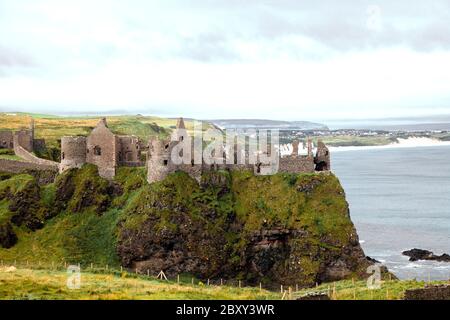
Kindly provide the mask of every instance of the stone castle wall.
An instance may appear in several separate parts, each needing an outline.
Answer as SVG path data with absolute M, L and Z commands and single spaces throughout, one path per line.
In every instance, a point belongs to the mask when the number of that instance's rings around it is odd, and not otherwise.
M 118 139 L 107 127 L 104 118 L 91 133 L 87 138 L 87 150 L 86 161 L 97 166 L 100 176 L 111 180 L 115 175 L 117 163 L 117 157 L 119 145 Z
M 61 155 L 60 172 L 73 168 L 81 168 L 82 165 L 86 163 L 86 156 L 87 144 L 86 137 L 62 137 L 61 142 Z
M 279 172 L 288 173 L 311 173 L 315 171 L 314 157 L 310 156 L 288 156 L 286 157 L 281 157 L 279 163 Z
M 57 168 L 55 166 L 51 166 L 44 164 L 33 163 L 31 162 L 19 161 L 3 159 L 0 159 L 0 170 L 5 172 L 18 173 L 22 173 L 26 171 L 27 170 L 42 170 L 57 171 Z
M 13 136 L 13 132 L 9 131 L 0 131 L 0 148 L 13 149 L 14 143 Z
M 26 150 L 26 149 L 19 145 L 14 145 L 14 150 L 15 154 L 28 162 L 43 166 L 50 167 L 57 169 L 59 168 L 59 163 L 44 159 L 37 157 L 31 153 Z
M 138 138 L 134 136 L 119 136 L 119 145 L 117 157 L 119 164 L 124 165 L 128 165 L 132 166 L 137 165 L 142 165 L 140 158 L 141 150 L 141 146 Z
M 13 137 L 14 146 L 20 146 L 29 152 L 33 152 L 33 132 L 30 130 L 22 130 L 14 132 L 14 139 Z

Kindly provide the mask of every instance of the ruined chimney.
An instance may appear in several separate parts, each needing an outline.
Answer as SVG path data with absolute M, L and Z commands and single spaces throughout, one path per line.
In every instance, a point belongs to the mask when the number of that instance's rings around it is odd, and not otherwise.
M 299 142 L 298 140 L 294 140 L 292 143 L 293 147 L 292 154 L 294 156 L 298 156 L 299 152 Z
M 309 138 L 308 137 L 307 144 L 307 152 L 308 156 L 313 156 L 312 147 L 312 140 Z

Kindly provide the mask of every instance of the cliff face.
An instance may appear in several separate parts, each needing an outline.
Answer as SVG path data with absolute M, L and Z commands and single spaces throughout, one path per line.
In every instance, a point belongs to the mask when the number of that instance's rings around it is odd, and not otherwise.
M 156 273 L 162 270 L 172 276 L 178 273 L 190 273 L 202 278 L 238 278 L 250 283 L 313 285 L 317 282 L 337 280 L 352 276 L 362 276 L 369 264 L 359 244 L 355 229 L 350 219 L 344 192 L 337 178 L 330 174 L 307 174 L 303 175 L 283 174 L 258 178 L 247 172 L 223 172 L 204 174 L 200 185 L 183 173 L 176 173 L 160 183 L 153 184 L 142 189 L 135 202 L 127 208 L 119 224 L 119 236 L 118 253 L 124 265 L 146 272 Z
M 350 217 L 344 192 L 337 178 L 331 174 L 281 174 L 257 177 L 246 171 L 222 171 L 204 174 L 200 183 L 181 172 L 171 174 L 163 181 L 149 185 L 145 183 L 145 169 L 120 168 L 115 181 L 111 182 L 99 177 L 95 166 L 88 165 L 80 169 L 70 170 L 59 177 L 55 183 L 43 186 L 38 184 L 35 177 L 28 175 L 17 175 L 0 182 L 0 257 L 5 260 L 26 259 L 44 261 L 65 261 L 87 265 L 101 263 L 114 267 L 120 265 L 157 275 L 163 269 L 168 276 L 185 273 L 204 279 L 241 279 L 247 284 L 263 283 L 267 286 L 280 284 L 310 286 L 318 283 L 346 278 L 367 276 L 364 271 L 372 262 L 367 260 L 359 244 L 357 235 Z

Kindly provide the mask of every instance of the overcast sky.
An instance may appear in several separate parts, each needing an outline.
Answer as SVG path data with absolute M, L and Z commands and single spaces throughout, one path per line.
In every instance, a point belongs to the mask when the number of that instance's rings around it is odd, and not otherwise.
M 37 112 L 102 112 L 114 110 L 135 113 L 203 118 L 258 118 L 319 121 L 346 118 L 376 118 L 450 114 L 450 1 L 442 0 L 425 1 L 415 0 L 352 1 L 246 0 L 130 0 L 124 1 L 0 0 L 0 111 L 23 110 Z

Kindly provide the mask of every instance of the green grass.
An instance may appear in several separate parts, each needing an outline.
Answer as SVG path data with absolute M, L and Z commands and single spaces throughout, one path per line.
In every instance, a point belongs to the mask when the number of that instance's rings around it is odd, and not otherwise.
M 404 298 L 404 293 L 406 290 L 423 288 L 429 284 L 433 285 L 444 284 L 448 284 L 450 281 L 438 281 L 428 282 L 412 280 L 390 280 L 382 281 L 379 289 L 369 289 L 366 281 L 360 281 L 345 280 L 332 283 L 326 283 L 312 289 L 304 289 L 295 294 L 296 297 L 316 292 L 326 293 L 334 300 L 400 300 Z
M 58 146 L 58 141 L 63 136 L 76 136 L 78 135 L 87 136 L 96 125 L 102 116 L 90 117 L 66 117 L 40 114 L 24 113 L 0 113 L 0 130 L 17 130 L 30 127 L 30 118 L 33 117 L 35 124 L 35 134 L 36 138 L 44 138 L 48 146 Z M 167 137 L 175 127 L 177 120 L 148 116 L 107 116 L 107 121 L 109 126 L 114 133 L 122 135 L 135 135 L 146 141 L 151 137 Z M 193 126 L 193 121 L 185 121 L 188 130 L 192 132 Z M 205 128 L 210 126 L 208 124 Z
M 66 271 L 19 269 L 13 272 L 4 272 L 0 269 L 0 299 L 49 299 L 80 299 L 84 300 L 103 299 L 113 300 L 118 299 L 156 300 L 167 299 L 186 300 L 191 299 L 203 300 L 210 299 L 231 300 L 238 299 L 251 300 L 280 299 L 280 294 L 254 288 L 241 288 L 226 286 L 218 286 L 208 285 L 195 281 L 194 286 L 190 283 L 178 283 L 174 281 L 159 281 L 151 278 L 125 273 L 94 273 L 89 268 L 81 273 L 80 289 L 68 289 L 67 284 L 68 275 Z
M 0 159 L 12 160 L 19 161 L 24 160 L 19 157 L 15 155 L 14 150 L 10 149 L 0 149 Z
M 155 280 L 155 278 L 111 269 L 99 264 L 81 266 L 81 280 L 79 289 L 68 289 L 67 284 L 68 275 L 63 266 L 54 264 L 52 268 L 41 268 L 28 261 L 29 267 L 24 266 L 6 273 L 7 265 L 0 267 L 0 299 L 18 299 L 29 300 L 40 299 L 57 300 L 66 299 L 83 300 L 106 299 L 114 300 L 121 299 L 154 300 L 165 300 L 169 299 L 182 300 L 205 300 L 209 299 L 220 300 L 232 300 L 236 299 L 249 300 L 262 300 L 266 299 L 277 300 L 282 298 L 282 293 L 251 287 L 241 287 L 225 285 L 208 285 L 195 279 L 194 284 L 191 283 L 191 277 L 186 275 L 181 277 L 179 284 L 175 278 L 168 281 Z M 365 281 L 357 281 L 345 280 L 334 283 L 323 284 L 313 289 L 303 289 L 297 292 L 292 288 L 292 297 L 287 294 L 289 288 L 284 288 L 286 292 L 285 299 L 294 299 L 309 293 L 327 293 L 334 300 L 398 300 L 403 299 L 405 290 L 423 288 L 428 284 L 445 284 L 449 281 L 435 281 L 430 283 L 412 280 L 403 281 L 395 280 L 382 282 L 379 289 L 369 290 Z

